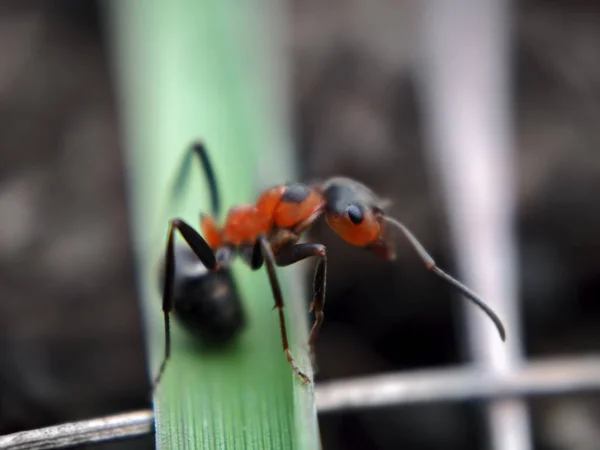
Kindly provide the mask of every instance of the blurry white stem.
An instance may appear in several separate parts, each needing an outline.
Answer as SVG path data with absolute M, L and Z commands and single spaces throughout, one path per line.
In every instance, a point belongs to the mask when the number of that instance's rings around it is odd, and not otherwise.
M 507 328 L 507 343 L 502 343 L 489 322 L 473 306 L 466 303 L 470 350 L 478 364 L 493 372 L 513 372 L 521 362 L 520 334 L 517 301 L 516 252 L 513 228 L 515 204 L 514 149 L 509 82 L 509 3 L 501 0 L 426 0 L 423 4 L 422 39 L 423 51 L 419 75 L 422 89 L 421 96 L 432 164 L 440 167 L 434 172 L 441 176 L 441 185 L 447 200 L 450 227 L 462 278 L 501 316 Z M 493 448 L 499 450 L 524 450 L 530 448 L 529 425 L 526 408 L 520 400 L 502 400 L 490 404 L 488 409 Z

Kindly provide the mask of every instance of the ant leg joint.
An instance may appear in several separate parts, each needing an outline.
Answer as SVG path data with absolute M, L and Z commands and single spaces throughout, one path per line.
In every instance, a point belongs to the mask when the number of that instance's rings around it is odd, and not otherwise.
M 299 376 L 302 380 L 304 385 L 305 384 L 310 383 L 310 378 L 300 370 L 296 363 L 290 350 L 289 349 L 285 349 L 286 356 L 289 363 L 293 369 L 297 376 Z

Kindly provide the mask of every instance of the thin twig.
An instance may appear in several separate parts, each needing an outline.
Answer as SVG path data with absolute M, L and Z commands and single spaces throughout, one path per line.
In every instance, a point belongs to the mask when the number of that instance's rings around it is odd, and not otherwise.
M 135 412 L 122 414 L 89 420 L 69 423 L 39 429 L 16 433 L 0 437 L 0 449 L 21 450 L 36 450 L 62 448 L 75 445 L 112 440 L 122 438 L 129 438 L 150 433 L 153 428 L 153 414 L 151 410 L 144 410 Z
M 600 357 L 586 357 L 533 362 L 522 369 L 508 374 L 498 374 L 474 368 L 459 368 L 419 371 L 362 378 L 320 384 L 316 390 L 317 406 L 319 413 L 430 402 L 440 402 L 503 399 L 535 395 L 551 395 L 596 390 L 600 390 Z
M 459 368 L 398 373 L 322 383 L 316 387 L 316 400 L 319 413 L 329 413 L 338 411 L 431 402 L 486 400 L 535 395 L 551 395 L 600 390 L 600 356 L 558 359 L 534 362 L 515 373 L 493 375 L 474 368 Z M 153 414 L 150 409 L 136 412 L 77 422 L 17 433 L 0 437 L 0 449 L 13 450 L 29 449 L 34 450 L 62 448 L 73 445 L 139 436 L 153 431 Z

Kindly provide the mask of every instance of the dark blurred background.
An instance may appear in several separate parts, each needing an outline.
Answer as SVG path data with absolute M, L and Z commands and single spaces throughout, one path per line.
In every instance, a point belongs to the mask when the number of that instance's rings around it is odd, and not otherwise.
M 146 407 L 148 386 L 132 259 L 118 114 L 101 13 L 96 2 L 20 0 L 0 3 L 0 336 L 0 434 Z M 515 2 L 514 47 L 515 112 L 517 120 L 520 261 L 522 313 L 528 357 L 570 355 L 600 350 L 600 212 L 595 195 L 600 189 L 600 5 L 593 1 Z M 411 61 L 414 50 L 414 3 L 400 0 L 348 1 L 293 1 L 291 10 L 296 140 L 304 180 L 341 174 L 358 179 L 394 201 L 391 212 L 408 223 L 442 266 L 454 273 L 442 195 L 429 183 Z M 313 238 L 328 246 L 330 258 L 326 322 L 318 347 L 319 380 L 415 368 L 448 366 L 463 362 L 456 311 L 449 291 L 427 273 L 413 255 L 401 253 L 394 266 L 345 245 L 324 226 L 316 226 Z M 321 429 L 324 449 L 412 448 L 425 450 L 485 448 L 485 431 L 477 404 L 402 407 L 322 416 Z M 537 450 L 600 449 L 600 401 L 596 395 L 545 398 L 530 402 Z M 152 437 L 134 442 L 106 445 L 101 448 L 152 448 Z

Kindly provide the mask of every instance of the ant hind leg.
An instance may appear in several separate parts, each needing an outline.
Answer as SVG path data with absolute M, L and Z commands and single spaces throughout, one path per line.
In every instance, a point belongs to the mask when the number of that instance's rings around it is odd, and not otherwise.
M 152 391 L 155 391 L 161 379 L 171 352 L 170 319 L 169 315 L 173 308 L 173 287 L 175 275 L 175 257 L 174 244 L 175 230 L 179 231 L 181 235 L 203 264 L 210 270 L 215 270 L 218 266 L 215 256 L 213 252 L 201 235 L 185 222 L 179 219 L 173 219 L 170 224 L 165 259 L 165 269 L 163 291 L 163 300 L 162 307 L 164 318 L 165 340 L 165 353 L 157 375 L 153 382 Z
M 252 269 L 256 270 L 260 268 L 264 261 L 274 297 L 275 304 L 274 309 L 278 309 L 283 351 L 286 353 L 287 359 L 297 376 L 301 378 L 304 383 L 310 383 L 309 377 L 299 369 L 297 365 L 290 349 L 288 340 L 284 313 L 283 311 L 284 303 L 281 288 L 277 277 L 275 268 L 276 262 L 271 246 L 265 236 L 261 235 L 257 240 L 254 246 L 251 264 Z
M 309 343 L 313 364 L 315 360 L 315 345 L 317 337 L 324 319 L 324 311 L 326 285 L 327 257 L 326 247 L 321 244 L 303 243 L 283 248 L 276 257 L 277 266 L 287 266 L 303 260 L 307 258 L 315 256 L 319 258 L 315 271 L 313 289 L 313 299 L 310 307 L 310 311 L 315 313 L 315 320 L 310 334 Z

